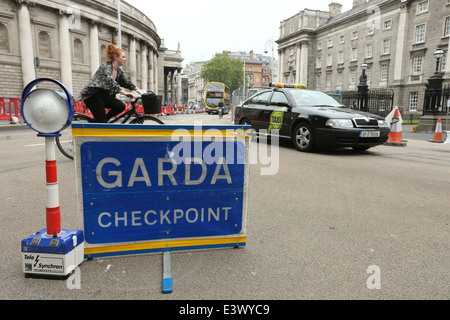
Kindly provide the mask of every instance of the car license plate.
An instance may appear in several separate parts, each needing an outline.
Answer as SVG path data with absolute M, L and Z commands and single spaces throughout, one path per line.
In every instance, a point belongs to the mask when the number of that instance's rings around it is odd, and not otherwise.
M 376 138 L 380 137 L 380 131 L 361 131 L 360 133 L 360 137 L 363 138 L 373 138 L 377 137 Z

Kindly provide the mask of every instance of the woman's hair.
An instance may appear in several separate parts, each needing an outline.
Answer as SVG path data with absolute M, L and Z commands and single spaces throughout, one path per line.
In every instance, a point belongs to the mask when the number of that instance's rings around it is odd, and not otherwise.
M 106 49 L 106 61 L 108 62 L 112 62 L 116 59 L 115 58 L 119 57 L 122 52 L 124 52 L 124 50 L 120 48 L 118 48 L 113 44 L 109 44 Z

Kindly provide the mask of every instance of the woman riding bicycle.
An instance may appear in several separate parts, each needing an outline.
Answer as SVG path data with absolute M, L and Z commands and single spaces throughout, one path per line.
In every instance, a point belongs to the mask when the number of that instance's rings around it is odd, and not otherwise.
M 129 96 L 135 99 L 136 97 L 133 93 L 125 91 L 122 87 L 135 91 L 140 90 L 125 75 L 120 67 L 125 65 L 126 61 L 126 55 L 124 51 L 113 44 L 109 44 L 106 49 L 106 63 L 102 64 L 88 84 L 80 93 L 79 101 L 84 101 L 87 107 L 89 108 L 97 122 L 104 123 L 109 122 L 107 121 L 125 110 L 125 104 L 114 96 L 119 93 Z M 106 114 L 105 108 L 110 109 Z

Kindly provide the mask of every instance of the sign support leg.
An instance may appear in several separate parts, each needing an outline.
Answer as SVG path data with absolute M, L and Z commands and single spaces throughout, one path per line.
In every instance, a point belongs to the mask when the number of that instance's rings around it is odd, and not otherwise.
M 173 289 L 172 273 L 171 268 L 171 253 L 172 252 L 168 251 L 163 253 L 163 273 L 162 288 L 162 292 L 165 293 L 172 293 Z

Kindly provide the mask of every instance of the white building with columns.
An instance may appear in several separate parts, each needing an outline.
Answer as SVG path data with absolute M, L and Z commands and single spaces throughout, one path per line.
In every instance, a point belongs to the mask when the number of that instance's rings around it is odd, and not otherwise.
M 150 90 L 164 96 L 164 101 L 171 97 L 177 100 L 177 95 L 181 97 L 181 82 L 171 86 L 170 91 L 165 77 L 181 73 L 181 64 L 183 60 L 180 50 L 170 51 L 165 48 L 163 39 L 158 35 L 156 27 L 149 17 L 124 1 L 120 2 L 121 22 L 121 45 L 119 44 L 118 27 L 118 0 L 74 0 L 70 1 L 60 0 L 1 0 L 0 5 L 0 67 L 3 71 L 0 75 L 0 97 L 20 97 L 24 86 L 37 77 L 49 77 L 60 81 L 65 84 L 76 98 L 81 90 L 86 85 L 101 63 L 105 62 L 105 49 L 110 42 L 122 47 L 127 55 L 127 63 L 124 70 L 130 80 L 142 89 Z
M 421 117 L 426 85 L 436 69 L 436 59 L 432 56 L 438 46 L 445 52 L 439 64 L 439 71 L 444 79 L 444 85 L 450 84 L 450 64 L 448 60 L 450 29 L 450 0 L 353 0 L 353 7 L 345 12 L 341 12 L 342 4 L 330 0 L 329 11 L 305 9 L 280 23 L 280 36 L 278 40 L 279 66 L 280 82 L 293 82 L 306 84 L 308 88 L 324 91 L 341 90 L 356 90 L 362 73 L 361 65 L 365 62 L 369 89 L 389 89 L 394 91 L 394 106 L 400 106 L 405 116 Z

